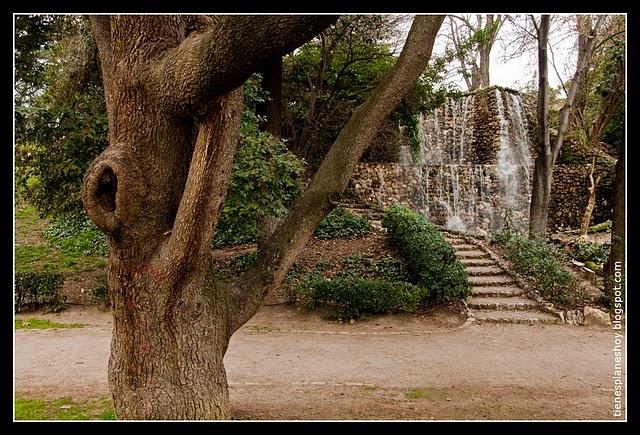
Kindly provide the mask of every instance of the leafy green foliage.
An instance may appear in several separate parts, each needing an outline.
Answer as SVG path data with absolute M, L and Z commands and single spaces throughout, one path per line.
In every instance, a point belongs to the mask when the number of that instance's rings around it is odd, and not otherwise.
M 43 234 L 52 245 L 64 251 L 76 252 L 83 255 L 91 255 L 106 256 L 108 249 L 105 235 L 97 228 L 84 212 L 71 214 L 69 213 L 58 216 L 52 221 L 44 231 Z
M 322 240 L 362 235 L 368 233 L 371 227 L 371 223 L 369 218 L 365 216 L 361 217 L 352 214 L 342 207 L 338 206 L 332 210 L 318 226 L 315 231 L 316 236 Z
M 260 75 L 255 75 L 245 83 L 245 105 L 240 130 L 240 141 L 236 152 L 232 177 L 214 239 L 214 245 L 218 247 L 254 241 L 257 233 L 256 220 L 258 216 L 282 217 L 286 214 L 287 208 L 293 201 L 300 191 L 299 177 L 303 170 L 303 163 L 293 153 L 289 152 L 284 141 L 276 138 L 269 133 L 259 130 L 260 117 L 255 114 L 255 104 L 265 101 L 267 97 L 260 87 Z
M 395 63 L 400 48 L 392 43 L 399 38 L 399 17 L 374 15 L 370 16 L 344 16 L 314 39 L 301 47 L 292 55 L 285 57 L 283 94 L 286 113 L 285 134 L 292 139 L 292 148 L 314 168 L 318 165 L 356 108 L 365 101 L 375 87 Z M 441 85 L 445 72 L 442 64 L 434 68 L 429 67 L 396 112 L 390 118 L 391 122 L 386 122 L 363 159 L 369 161 L 388 161 L 397 157 L 397 144 L 407 139 L 416 156 L 420 141 L 417 132 L 417 121 L 420 111 L 427 107 L 435 107 L 452 88 Z M 402 134 L 397 134 L 399 125 L 404 126 Z
M 511 262 L 516 272 L 534 279 L 542 296 L 549 299 L 563 306 L 579 305 L 584 302 L 585 292 L 575 281 L 569 272 L 562 267 L 562 262 L 566 260 L 566 256 L 552 245 L 547 243 L 543 238 L 538 237 L 530 239 L 518 233 L 507 230 L 503 230 L 495 235 L 491 240 L 505 247 L 506 251 L 505 258 Z
M 330 279 L 317 274 L 311 274 L 306 277 L 298 284 L 297 291 L 307 303 L 308 307 L 312 309 L 319 308 L 325 309 L 331 317 L 342 319 L 356 319 L 367 313 L 385 313 L 414 311 L 425 297 L 427 290 L 404 282 L 392 282 L 375 279 L 367 279 L 353 275 L 346 275 Z
M 45 307 L 55 312 L 61 310 L 64 304 L 64 299 L 59 291 L 64 281 L 63 275 L 56 272 L 17 272 L 15 275 L 15 291 L 14 296 L 16 313 L 29 309 L 33 309 L 39 307 Z
M 592 262 L 598 264 L 604 264 L 608 259 L 611 246 L 610 244 L 602 244 L 586 242 L 578 242 L 573 245 L 571 252 L 571 256 L 576 260 L 582 262 Z
M 355 254 L 344 258 L 341 263 L 342 269 L 336 276 L 349 276 L 354 275 L 365 278 L 381 279 L 391 282 L 409 282 L 409 277 L 404 264 L 401 260 L 388 256 L 378 259 L 370 255 Z
M 87 21 L 82 18 L 75 17 L 66 21 L 64 32 L 60 31 L 53 40 L 32 41 L 23 48 L 23 55 L 31 60 L 26 65 L 35 63 L 43 70 L 36 75 L 40 82 L 29 98 L 22 98 L 16 105 L 16 186 L 42 214 L 54 214 L 81 211 L 80 189 L 86 169 L 92 160 L 108 145 L 104 95 L 97 62 L 96 49 Z M 26 83 L 37 78 L 17 76 L 17 83 Z M 45 37 L 49 33 L 41 32 L 32 37 Z M 37 49 L 38 53 L 26 52 Z
M 245 271 L 257 260 L 258 256 L 257 251 L 252 251 L 237 256 L 229 261 L 216 265 L 216 273 L 217 278 L 223 281 L 227 281 L 232 277 L 236 276 Z
M 96 281 L 93 287 L 89 289 L 89 295 L 99 302 L 106 305 L 110 304 L 109 289 L 108 284 L 106 276 L 100 276 Z
M 382 223 L 388 231 L 388 238 L 390 243 L 403 257 L 412 282 L 419 287 L 428 288 L 430 296 L 433 300 L 444 301 L 456 298 L 465 298 L 470 292 L 466 270 L 462 264 L 456 258 L 454 249 L 441 235 L 436 228 L 421 215 L 405 207 L 396 205 L 389 208 L 385 213 Z

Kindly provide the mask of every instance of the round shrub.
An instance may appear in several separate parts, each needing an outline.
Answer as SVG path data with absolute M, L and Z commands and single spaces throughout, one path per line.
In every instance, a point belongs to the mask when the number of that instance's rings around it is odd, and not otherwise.
M 411 282 L 420 287 L 429 289 L 429 298 L 434 301 L 445 301 L 457 298 L 464 298 L 469 295 L 470 289 L 466 270 L 456 257 L 454 249 L 442 236 L 437 229 L 420 214 L 402 206 L 394 205 L 387 210 L 383 218 L 382 225 L 388 230 L 387 234 L 390 244 L 404 257 Z
M 427 290 L 405 282 L 392 282 L 376 279 L 367 279 L 354 275 L 337 277 L 332 279 L 326 278 L 318 274 L 312 274 L 304 278 L 298 286 L 298 292 L 306 302 L 310 309 L 321 308 L 326 309 L 331 317 L 344 319 L 359 318 L 366 313 L 378 313 L 411 312 L 415 310 L 426 295 Z

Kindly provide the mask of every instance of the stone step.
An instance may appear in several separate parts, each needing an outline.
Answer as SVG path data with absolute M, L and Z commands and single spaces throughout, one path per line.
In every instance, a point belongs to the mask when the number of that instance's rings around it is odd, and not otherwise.
M 490 258 L 488 254 L 482 251 L 478 250 L 475 250 L 471 251 L 460 251 L 456 252 L 457 257 L 462 259 L 463 258 Z
M 464 244 L 456 244 L 452 243 L 453 246 L 455 250 L 459 252 L 468 251 L 476 251 L 478 250 L 477 246 L 470 244 L 462 243 Z
M 471 290 L 471 295 L 478 297 L 499 297 L 503 298 L 508 297 L 513 297 L 523 295 L 525 293 L 523 289 L 515 287 L 486 286 L 473 286 Z
M 504 270 L 498 267 L 494 266 L 466 266 L 467 273 L 471 276 L 479 276 L 498 275 L 504 273 Z
M 479 285 L 480 286 L 503 285 L 509 285 L 514 284 L 513 280 L 510 276 L 506 275 L 491 275 L 487 276 L 469 276 L 468 281 L 473 286 Z
M 501 311 L 506 310 L 514 310 L 518 311 L 536 309 L 538 306 L 537 302 L 531 299 L 519 297 L 472 297 L 467 299 L 468 306 L 473 309 L 484 310 L 497 310 Z
M 460 260 L 464 265 L 468 267 L 479 266 L 492 266 L 497 264 L 493 259 L 489 258 L 461 258 Z
M 467 242 L 464 238 L 453 236 L 443 236 L 446 241 L 452 244 L 466 244 Z
M 517 311 L 489 310 L 474 310 L 473 315 L 476 319 L 478 323 L 496 323 L 539 324 L 552 324 L 559 323 L 560 319 L 554 315 L 535 310 Z

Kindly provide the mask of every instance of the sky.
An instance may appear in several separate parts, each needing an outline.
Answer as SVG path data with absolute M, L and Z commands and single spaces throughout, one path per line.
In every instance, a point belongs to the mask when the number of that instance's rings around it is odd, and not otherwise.
M 516 50 L 511 42 L 522 38 L 522 34 L 510 21 L 506 21 L 500 29 L 498 39 L 491 50 L 490 71 L 490 80 L 491 84 L 520 90 L 533 80 L 537 88 L 537 54 L 535 42 L 530 45 L 528 50 Z M 553 15 L 550 33 L 550 42 L 554 56 L 556 69 L 550 61 L 549 66 L 549 87 L 556 88 L 574 74 L 577 57 L 577 36 L 572 25 L 566 22 L 569 15 Z M 450 28 L 446 18 L 438 35 L 434 49 L 434 55 L 443 54 L 447 39 L 443 33 Z M 451 79 L 461 90 L 466 91 L 467 87 L 461 75 L 459 74 Z M 526 16 L 521 14 L 511 14 L 520 24 L 526 21 Z M 410 19 L 406 24 L 405 33 L 409 30 L 411 23 Z M 457 67 L 459 63 L 455 62 L 451 65 Z

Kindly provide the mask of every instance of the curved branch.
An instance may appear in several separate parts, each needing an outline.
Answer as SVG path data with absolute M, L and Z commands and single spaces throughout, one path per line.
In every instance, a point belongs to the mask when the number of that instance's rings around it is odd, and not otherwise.
M 240 86 L 258 67 L 260 63 L 271 57 L 284 55 L 309 40 L 336 20 L 336 16 L 235 16 L 221 17 L 215 28 L 205 32 L 192 34 L 176 47 L 168 50 L 152 65 L 149 84 L 160 97 L 160 102 L 168 112 L 182 114 L 198 114 L 214 96 L 224 94 Z
M 176 282 L 188 274 L 189 268 L 194 266 L 193 258 L 208 251 L 219 213 L 222 207 L 227 189 L 232 173 L 232 165 L 238 138 L 238 132 L 242 111 L 242 87 L 216 99 L 212 113 L 199 123 L 199 129 L 184 192 L 176 215 L 170 239 L 160 257 L 167 261 L 168 275 Z M 181 288 L 173 282 L 172 288 Z M 213 224 L 207 222 L 212 220 Z
M 238 278 L 231 290 L 230 301 L 233 318 L 231 330 L 236 330 L 255 313 L 267 291 L 278 286 L 322 219 L 332 210 L 347 184 L 358 161 L 384 121 L 411 89 L 428 64 L 437 33 L 445 16 L 416 16 L 401 54 L 394 67 L 381 81 L 366 101 L 356 109 L 327 154 L 318 170 L 307 188 L 291 207 L 290 211 L 261 251 L 255 264 Z

